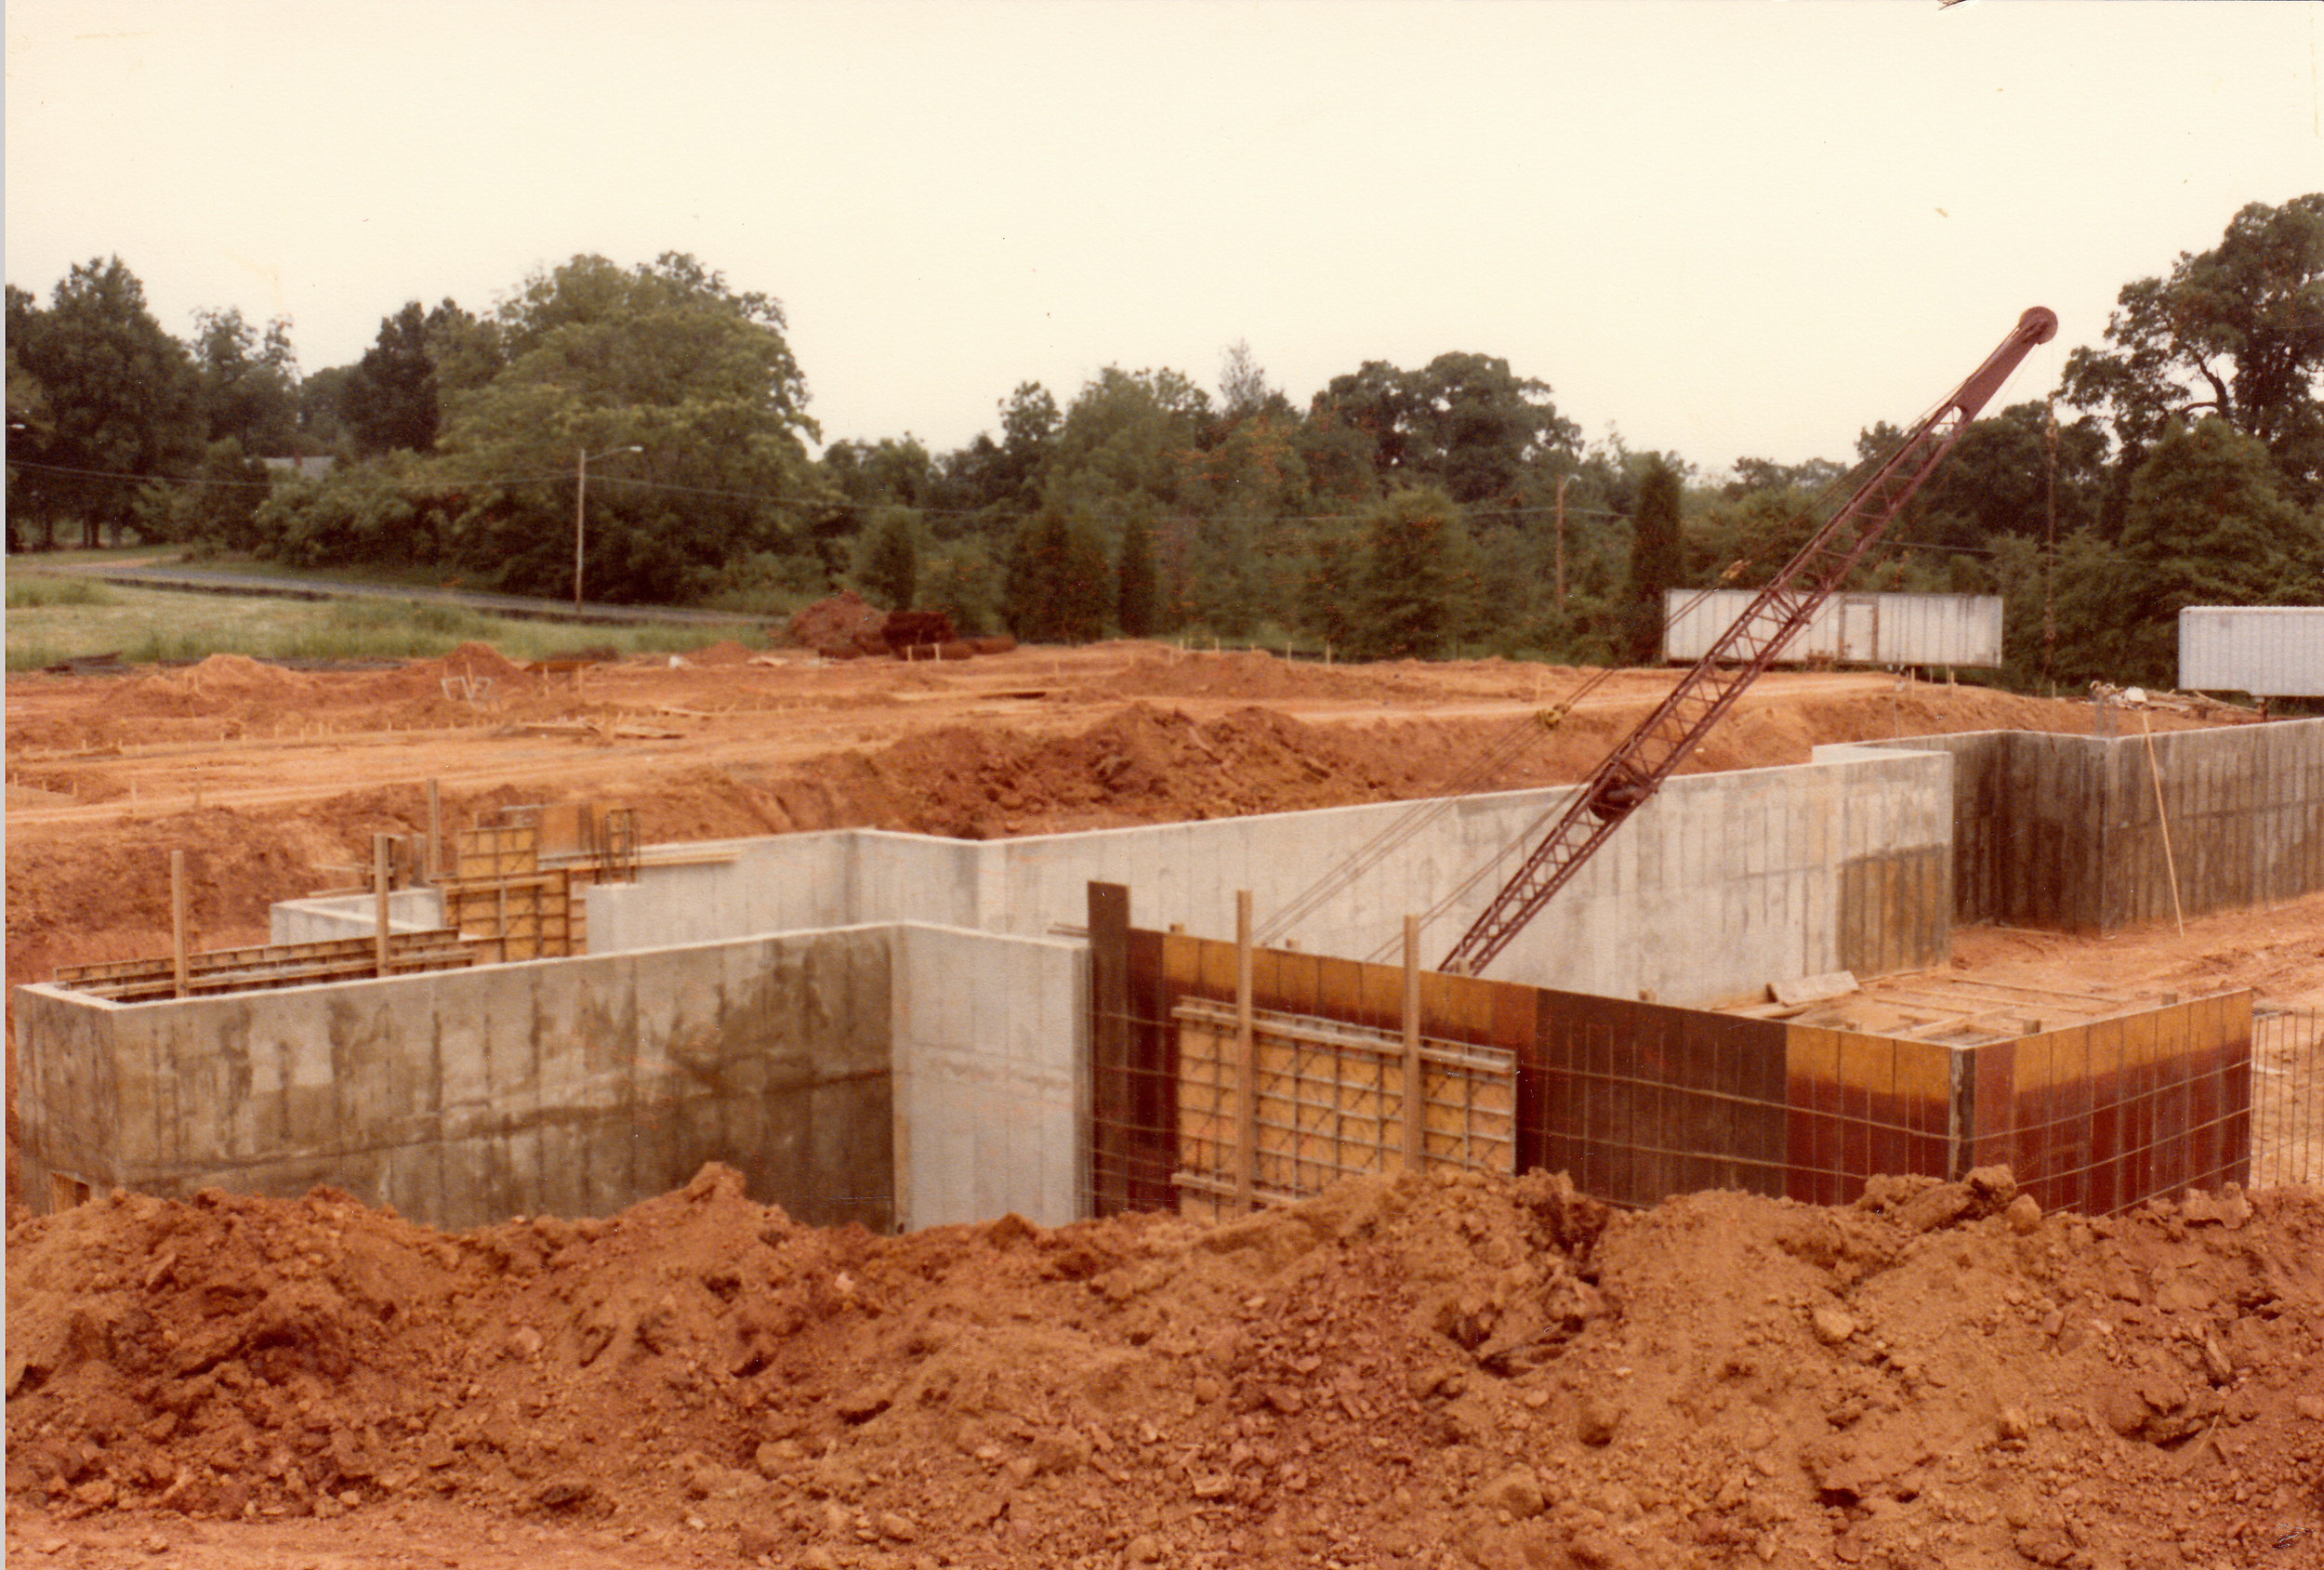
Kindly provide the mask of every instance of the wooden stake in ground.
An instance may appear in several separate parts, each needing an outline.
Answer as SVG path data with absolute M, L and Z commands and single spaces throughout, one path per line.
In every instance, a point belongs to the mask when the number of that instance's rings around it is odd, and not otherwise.
M 174 996 L 181 999 L 188 995 L 188 974 L 187 893 L 185 884 L 185 852 L 180 849 L 172 851 L 170 863 L 173 940 L 173 968 Z
M 373 872 L 376 893 L 376 926 L 375 947 L 376 975 L 386 977 L 390 972 L 390 835 L 375 833 Z
M 427 782 L 428 835 L 425 855 L 425 881 L 431 887 L 440 882 L 441 802 L 440 781 L 430 777 Z
M 1253 1207 L 1256 1128 L 1255 1054 L 1253 1019 L 1252 896 L 1249 891 L 1236 891 L 1236 1135 L 1235 1173 L 1237 1215 L 1248 1215 Z
M 2152 732 L 2150 716 L 2143 716 L 2146 734 L 2146 746 L 2150 767 L 2150 777 L 2154 789 L 2174 916 L 2178 935 L 2184 937 L 2184 922 L 2170 828 Z
M 1419 917 L 1407 914 L 1403 924 L 1404 968 L 1403 1019 L 1404 1038 L 1403 1095 L 1404 1168 L 1416 1174 L 1422 1169 L 1425 1157 L 1425 1104 L 1420 1041 Z

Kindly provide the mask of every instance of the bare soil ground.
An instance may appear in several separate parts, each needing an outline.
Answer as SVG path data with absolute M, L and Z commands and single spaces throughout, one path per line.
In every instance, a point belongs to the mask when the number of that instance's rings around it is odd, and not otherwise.
M 2324 1195 L 2291 1189 L 2102 1221 L 2030 1215 L 1998 1174 L 1976 1185 L 1894 1184 L 1835 1212 L 1715 1194 L 1615 1216 L 1539 1174 L 1505 1186 L 1372 1181 L 1222 1230 L 1153 1216 L 1042 1231 L 1012 1219 L 893 1239 L 799 1227 L 711 1168 L 690 1188 L 601 1220 L 533 1218 L 446 1237 L 322 1190 L 303 1201 L 116 1197 L 8 1233 L 8 1557 L 56 1565 L 1245 1564 L 2181 1566 L 2324 1563 Z M 424 826 L 424 781 L 441 780 L 451 825 L 508 803 L 596 799 L 637 806 L 649 841 L 862 825 L 984 838 L 1573 780 L 1668 688 L 1667 673 L 1622 672 L 1497 778 L 1473 779 L 1473 759 L 1584 674 L 1490 662 L 1333 668 L 1119 643 L 942 665 L 755 663 L 739 648 L 535 678 L 482 648 L 385 675 L 302 677 L 231 658 L 125 678 L 12 679 L 7 685 L 7 982 L 43 980 L 56 964 L 167 951 L 168 851 L 188 850 L 203 946 L 262 940 L 271 901 L 355 879 L 373 834 Z M 1956 933 L 1956 964 L 2000 979 L 2137 990 L 2252 985 L 2284 1004 L 2324 1003 L 2324 898 L 2091 943 L 1990 929 Z M 2090 707 L 1857 674 L 1767 677 L 1696 761 L 1715 770 L 1796 762 L 1824 741 L 1994 728 L 2088 730 Z

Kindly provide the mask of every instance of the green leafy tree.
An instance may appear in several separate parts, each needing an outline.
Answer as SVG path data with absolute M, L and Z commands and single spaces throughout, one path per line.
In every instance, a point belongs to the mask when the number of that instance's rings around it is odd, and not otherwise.
M 329 454 L 345 442 L 353 455 L 353 437 L 344 419 L 344 399 L 349 380 L 355 371 L 353 366 L 326 367 L 303 376 L 298 387 L 297 427 L 300 447 L 305 454 Z
M 1129 372 L 1108 365 L 1076 396 L 1059 427 L 1043 489 L 1044 495 L 1089 517 L 1116 524 L 1141 506 L 1158 512 L 1175 509 L 1192 456 L 1209 420 L 1208 395 L 1181 374 L 1168 369 Z
M 340 394 L 340 414 L 360 452 L 365 455 L 394 450 L 426 453 L 435 449 L 441 420 L 439 378 L 429 341 L 429 318 L 417 299 L 408 301 L 395 315 L 382 319 L 376 342 L 347 374 Z M 439 310 L 456 310 L 448 300 Z
M 287 319 L 276 318 L 259 335 L 235 309 L 197 311 L 193 349 L 197 376 L 197 401 L 210 443 L 231 439 L 251 455 L 286 455 L 297 451 L 298 373 Z
M 923 558 L 919 574 L 918 599 L 922 608 L 944 613 L 962 636 L 979 635 L 998 625 L 999 574 L 987 546 L 981 537 L 965 537 L 935 545 Z
M 589 465 L 587 579 L 594 595 L 627 602 L 685 600 L 715 591 L 727 562 L 795 548 L 802 518 L 830 498 L 809 461 L 804 442 L 819 433 L 806 412 L 807 387 L 785 337 L 781 306 L 760 293 L 738 293 L 691 257 L 673 254 L 628 270 L 588 255 L 535 276 L 498 309 L 492 331 L 461 329 L 454 361 L 438 356 L 444 419 L 438 444 L 447 474 L 477 489 L 459 533 L 460 560 L 510 589 L 552 594 L 571 586 L 574 482 L 567 478 L 512 484 L 505 476 L 574 474 L 580 453 L 614 455 Z M 460 385 L 477 365 L 497 365 L 481 385 Z
M 10 430 L 7 503 L 10 513 L 37 521 L 44 545 L 53 545 L 56 524 L 70 519 L 81 521 L 85 544 L 96 545 L 101 526 L 132 523 L 142 481 L 182 474 L 202 457 L 203 430 L 195 370 L 184 346 L 163 330 L 147 307 L 141 284 L 116 256 L 73 266 L 44 310 L 27 291 L 9 285 L 6 291 L 7 340 L 21 372 L 41 389 L 46 426 Z
M 2219 245 L 2199 255 L 2182 254 L 2167 277 L 2139 279 L 2124 286 L 2107 325 L 2105 349 L 2077 349 L 2067 359 L 2063 391 L 2074 407 L 2103 411 L 2121 449 L 2125 482 L 2172 422 L 2212 414 L 2265 445 L 2288 495 L 2302 507 L 2324 494 L 2324 193 L 2311 193 L 2275 207 L 2253 202 L 2236 214 Z
M 140 532 L 150 536 L 191 543 L 207 551 L 250 552 L 261 542 L 257 519 L 273 486 L 263 460 L 244 454 L 238 440 L 230 436 L 209 444 L 190 482 L 151 485 L 139 500 Z
M 872 599 L 894 610 L 906 610 L 914 606 L 918 560 L 917 520 L 907 508 L 891 507 L 880 509 L 866 534 L 865 561 L 860 575 Z
M 1050 506 L 1020 526 L 1012 545 L 1006 579 L 1004 614 L 1012 632 L 1023 641 L 1040 643 L 1083 643 L 1101 638 L 1116 576 L 1100 534 L 1087 521 L 1072 518 L 1061 507 Z
M 1435 482 L 1461 505 L 1514 504 L 1529 466 L 1552 450 L 1571 455 L 1578 446 L 1578 429 L 1556 413 L 1548 383 L 1515 376 L 1504 358 L 1452 351 L 1438 356 L 1420 371 L 1402 371 L 1385 362 L 1367 362 L 1353 376 L 1336 376 L 1314 400 L 1313 414 L 1336 416 L 1371 437 L 1373 465 L 1382 484 Z
M 1917 544 L 1984 549 L 1998 536 L 2014 534 L 2046 537 L 2050 532 L 2053 492 L 2049 406 L 2027 401 L 1972 423 L 1893 529 L 1895 536 Z M 2110 443 L 2101 422 L 2088 416 L 2058 425 L 2055 436 L 2054 493 L 2056 534 L 2061 537 L 2098 521 Z
M 1131 638 L 1149 638 L 1160 629 L 1157 573 L 1148 524 L 1142 515 L 1133 515 L 1124 525 L 1118 565 L 1118 597 L 1117 620 L 1123 635 Z
M 2324 548 L 2315 521 L 2283 497 L 2265 444 L 2213 415 L 2192 426 L 2167 429 L 2133 477 L 2119 548 L 2130 572 L 2128 594 L 2117 612 L 2130 627 L 2129 669 L 2141 680 L 2168 684 L 2174 681 L 2178 611 L 2190 605 L 2315 604 L 2324 593 Z
M 1633 664 L 1647 665 L 1659 662 L 1666 590 L 1679 586 L 1683 568 L 1682 514 L 1684 491 L 1678 471 L 1659 455 L 1650 458 L 1640 479 L 1638 509 L 1631 556 L 1628 593 L 1631 625 L 1628 653 Z
M 1369 510 L 1362 521 L 1365 553 L 1360 589 L 1361 617 L 1352 632 L 1355 653 L 1367 658 L 1432 658 L 1445 652 L 1458 633 L 1460 613 L 1457 600 L 1468 551 L 1460 508 L 1442 488 L 1407 486 L 1397 489 Z

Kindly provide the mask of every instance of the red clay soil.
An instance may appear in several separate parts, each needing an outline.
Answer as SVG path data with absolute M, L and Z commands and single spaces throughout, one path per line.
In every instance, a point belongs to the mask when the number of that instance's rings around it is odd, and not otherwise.
M 1043 1231 L 1014 1218 L 891 1238 L 799 1227 L 713 1166 L 685 1189 L 604 1220 L 527 1219 L 446 1237 L 320 1189 L 302 1201 L 115 1196 L 9 1232 L 7 1543 L 11 1563 L 246 1564 L 1318 1565 L 2018 1567 L 2273 1566 L 2318 1563 L 2324 1530 L 2324 1194 L 2298 1190 L 2155 1206 L 2116 1221 L 2040 1215 L 1999 1170 L 1956 1185 L 1889 1181 L 1846 1210 L 1710 1193 L 1620 1215 L 1538 1173 L 1516 1182 L 1356 1180 L 1306 1205 L 1217 1228 L 1151 1215 Z
M 799 1227 L 711 1168 L 688 1190 L 601 1220 L 528 1219 L 447 1237 L 323 1190 L 300 1202 L 116 1196 L 8 1232 L 7 1549 L 11 1564 L 250 1566 L 1212 1565 L 2068 1567 L 2133 1570 L 2324 1565 L 2324 1194 L 2285 1189 L 2097 1220 L 2032 1215 L 2006 1185 L 1888 1184 L 1842 1211 L 1710 1194 L 1615 1216 L 1538 1174 L 1504 1185 L 1370 1182 L 1222 1230 L 1155 1216 L 1041 1231 L 1013 1219 L 890 1239 Z M 427 779 L 441 780 L 448 828 L 505 805 L 588 799 L 634 804 L 654 841 L 864 825 L 979 838 L 1570 782 L 1668 691 L 1668 672 L 1619 672 L 1552 731 L 1533 722 L 1585 675 L 1496 662 L 1332 667 L 1126 644 L 927 664 L 660 658 L 533 676 L 484 647 L 374 675 L 299 675 L 230 658 L 132 677 L 8 680 L 7 981 L 44 980 L 55 964 L 167 952 L 169 851 L 186 850 L 200 946 L 260 940 L 270 902 L 356 880 L 374 835 L 424 827 Z M 2093 943 L 1985 930 L 1956 934 L 1957 969 L 2106 987 L 2166 976 L 2324 1003 L 2324 897 Z M 1796 762 L 1819 742 L 1993 728 L 2088 731 L 2090 706 L 1860 675 L 1778 673 L 1757 685 L 1695 760 L 1703 769 Z M 1514 731 L 1530 745 L 1483 768 Z

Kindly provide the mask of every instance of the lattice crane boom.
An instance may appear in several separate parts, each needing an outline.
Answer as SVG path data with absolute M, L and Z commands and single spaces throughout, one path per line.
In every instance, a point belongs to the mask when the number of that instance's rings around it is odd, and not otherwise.
M 1608 754 L 1446 957 L 1441 970 L 1478 975 L 1631 813 L 1647 800 L 1752 682 L 1808 623 L 2029 351 L 2055 336 L 2057 318 L 2048 309 L 2028 309 L 2010 335 L 1958 389 L 1908 434 L 1684 675 L 1659 706 Z

